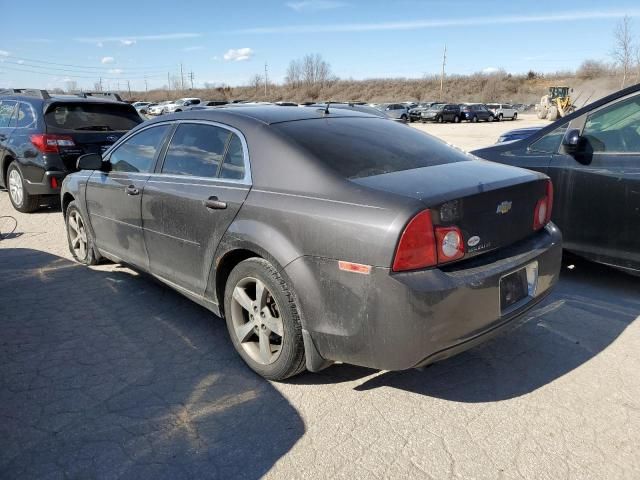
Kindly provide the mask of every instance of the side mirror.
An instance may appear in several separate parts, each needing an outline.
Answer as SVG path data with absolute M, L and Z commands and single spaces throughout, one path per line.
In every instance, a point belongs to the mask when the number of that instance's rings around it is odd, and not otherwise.
M 77 161 L 76 167 L 80 170 L 100 170 L 102 167 L 103 160 L 101 155 L 97 153 L 89 153 L 80 156 Z
M 580 142 L 581 137 L 580 136 L 580 129 L 569 129 L 565 134 L 562 141 L 562 144 L 568 153 L 575 153 L 578 149 Z

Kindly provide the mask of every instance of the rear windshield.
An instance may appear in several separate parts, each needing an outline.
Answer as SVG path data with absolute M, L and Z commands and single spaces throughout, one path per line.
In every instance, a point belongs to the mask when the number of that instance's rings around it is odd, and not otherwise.
M 328 120 L 312 120 L 288 122 L 272 125 L 272 127 L 287 137 L 295 144 L 301 147 L 345 179 L 352 179 L 366 177 L 388 173 L 468 160 L 464 154 L 448 146 L 443 142 L 413 128 L 386 119 L 364 118 L 335 118 Z
M 83 131 L 128 131 L 143 121 L 134 109 L 128 105 L 90 103 L 57 103 L 51 106 L 45 115 L 46 125 L 55 129 Z

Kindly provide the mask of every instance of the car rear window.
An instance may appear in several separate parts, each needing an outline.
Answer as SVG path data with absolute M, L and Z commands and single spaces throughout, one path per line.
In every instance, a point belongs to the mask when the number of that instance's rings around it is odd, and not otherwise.
M 128 105 L 92 103 L 56 103 L 49 107 L 45 115 L 45 121 L 48 127 L 60 130 L 89 131 L 128 131 L 143 121 L 134 109 Z
M 386 119 L 368 118 L 333 118 L 335 119 L 312 120 L 288 122 L 271 126 L 344 178 L 351 179 L 366 177 L 388 173 L 468 160 L 466 155 L 429 135 L 407 126 Z

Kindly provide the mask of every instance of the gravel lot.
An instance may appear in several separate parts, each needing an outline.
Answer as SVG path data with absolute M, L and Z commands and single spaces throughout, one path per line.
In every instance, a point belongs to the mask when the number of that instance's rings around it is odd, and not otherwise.
M 520 327 L 464 354 L 421 370 L 388 373 L 338 364 L 318 374 L 306 374 L 284 383 L 267 383 L 250 372 L 231 348 L 223 322 L 170 289 L 117 264 L 86 268 L 70 262 L 60 211 L 52 209 L 25 216 L 13 210 L 6 192 L 0 192 L 0 214 L 17 218 L 16 231 L 0 242 L 0 478 L 328 478 L 375 478 L 640 479 L 640 279 L 568 257 L 557 289 Z M 532 123 L 538 119 L 489 124 L 417 126 L 467 150 L 493 143 L 501 131 Z M 0 218 L 0 231 L 4 234 L 14 226 L 10 218 Z

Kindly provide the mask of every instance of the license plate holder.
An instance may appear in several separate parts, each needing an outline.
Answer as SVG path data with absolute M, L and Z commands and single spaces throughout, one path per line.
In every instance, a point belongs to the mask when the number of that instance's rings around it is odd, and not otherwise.
M 500 279 L 499 292 L 500 290 L 500 303 L 501 311 L 504 312 L 524 300 L 529 296 L 529 283 L 527 277 L 527 268 L 525 267 L 504 276 Z

